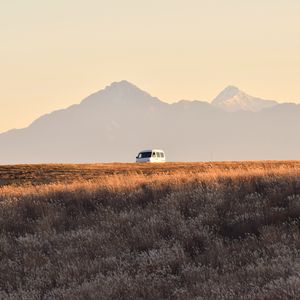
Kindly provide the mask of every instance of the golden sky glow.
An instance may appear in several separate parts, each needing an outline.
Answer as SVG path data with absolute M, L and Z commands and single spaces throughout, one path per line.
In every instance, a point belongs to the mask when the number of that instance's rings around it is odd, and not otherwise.
M 224 87 L 230 84 L 235 85 L 252 95 L 282 101 L 300 102 L 300 0 L 153 0 L 149 1 L 137 0 L 53 0 L 49 1 L 31 0 L 12 0 L 0 2 L 0 108 L 0 132 L 13 128 L 25 127 L 34 119 L 42 114 L 77 103 L 86 96 L 104 87 L 114 81 L 125 79 L 165 101 L 172 102 L 182 99 L 195 99 L 211 101 Z

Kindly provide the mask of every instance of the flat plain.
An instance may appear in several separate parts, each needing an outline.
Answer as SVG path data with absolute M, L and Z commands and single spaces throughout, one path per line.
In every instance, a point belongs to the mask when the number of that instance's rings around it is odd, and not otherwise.
M 300 161 L 250 161 L 245 162 L 138 164 L 35 165 L 0 166 L 0 298 L 9 299 L 300 299 Z

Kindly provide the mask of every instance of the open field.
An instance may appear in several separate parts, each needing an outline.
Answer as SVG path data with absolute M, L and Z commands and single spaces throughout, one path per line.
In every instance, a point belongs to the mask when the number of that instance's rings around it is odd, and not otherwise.
M 0 166 L 0 186 L 7 185 L 36 185 L 54 183 L 69 183 L 77 181 L 96 180 L 104 176 L 119 175 L 154 175 L 163 174 L 167 175 L 182 174 L 186 175 L 188 174 L 205 173 L 209 172 L 213 173 L 227 171 L 234 171 L 265 170 L 270 171 L 272 169 L 279 170 L 287 170 L 300 169 L 300 161 L 250 161 L 248 162 L 225 162 L 203 163 L 175 163 L 153 164 L 116 163 L 106 164 L 63 164 L 17 165 Z
M 0 166 L 0 299 L 300 299 L 300 161 L 281 162 L 267 161 L 263 162 L 193 163 L 170 163 L 154 165 L 119 164 L 71 165 L 38 165 Z

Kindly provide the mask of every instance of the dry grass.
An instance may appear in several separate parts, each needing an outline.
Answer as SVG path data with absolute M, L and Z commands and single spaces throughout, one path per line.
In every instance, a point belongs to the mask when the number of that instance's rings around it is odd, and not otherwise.
M 119 175 L 130 175 L 134 174 L 141 175 L 156 175 L 161 174 L 168 175 L 176 173 L 183 174 L 190 174 L 212 172 L 228 171 L 237 170 L 239 171 L 281 169 L 300 169 L 300 161 L 250 161 L 248 162 L 226 162 L 204 163 L 175 163 L 153 164 L 128 164 L 124 163 L 102 164 L 69 164 L 63 165 L 59 164 L 41 165 L 28 165 L 0 166 L 0 186 L 7 185 L 36 185 L 54 183 L 68 183 L 86 180 L 94 180 L 104 176 Z
M 300 161 L 286 162 L 265 162 L 138 165 L 133 164 L 2 166 L 0 170 L 2 186 L 0 192 L 0 299 L 207 299 L 300 299 L 300 293 L 300 218 Z

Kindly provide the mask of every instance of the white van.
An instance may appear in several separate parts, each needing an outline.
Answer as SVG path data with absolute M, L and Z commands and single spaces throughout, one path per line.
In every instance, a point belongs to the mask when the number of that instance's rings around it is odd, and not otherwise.
M 158 162 L 165 162 L 166 160 L 165 154 L 163 150 L 155 149 L 151 149 L 153 150 L 144 150 L 140 152 L 136 158 L 136 162 L 139 163 L 149 162 L 153 163 Z

